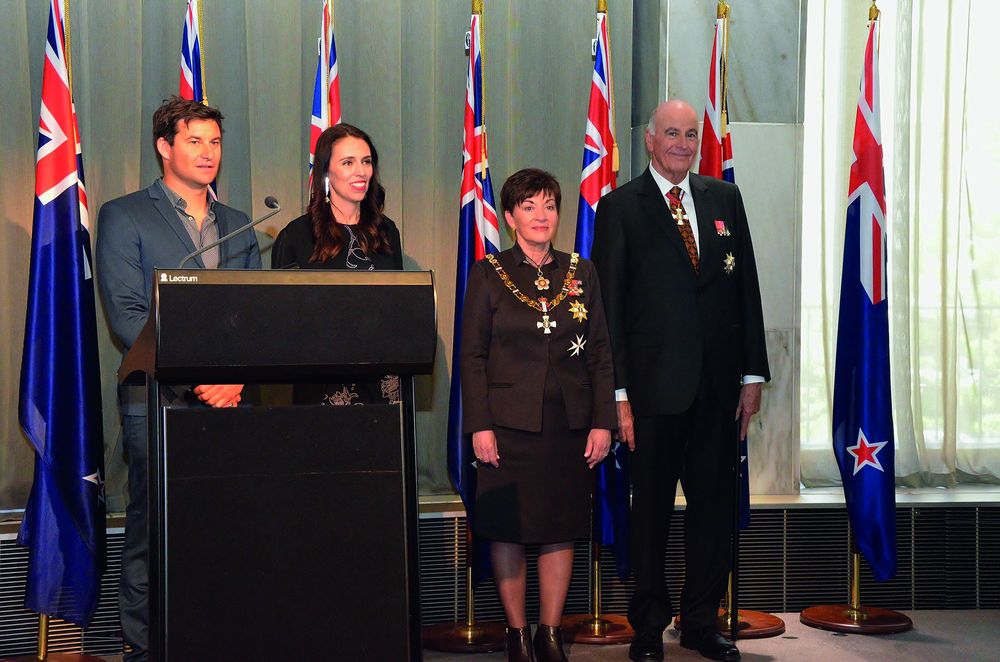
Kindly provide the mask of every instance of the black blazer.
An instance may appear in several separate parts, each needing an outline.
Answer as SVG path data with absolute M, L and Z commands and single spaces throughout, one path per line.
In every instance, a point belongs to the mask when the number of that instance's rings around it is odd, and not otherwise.
M 701 378 L 711 379 L 723 407 L 735 410 L 742 374 L 754 374 L 770 379 L 757 273 L 749 228 L 740 191 L 734 184 L 692 173 L 689 178 L 699 227 L 700 274 L 696 277 L 680 235 L 671 218 L 665 199 L 648 169 L 643 174 L 603 197 L 597 208 L 592 256 L 602 283 L 615 366 L 616 386 L 626 389 L 635 414 L 643 416 L 680 413 L 693 403 Z
M 575 276 L 583 295 L 566 297 L 548 316 L 557 323 L 547 335 L 538 326 L 542 313 L 517 300 L 487 260 L 478 261 L 470 270 L 462 317 L 460 357 L 464 432 L 470 433 L 500 426 L 535 432 L 541 431 L 545 378 L 550 366 L 562 387 L 570 429 L 615 429 L 617 425 L 611 354 L 599 282 L 591 261 L 580 259 Z M 533 283 L 537 275 L 536 269 L 524 263 L 524 253 L 516 246 L 495 256 L 515 285 L 534 300 L 539 294 Z M 551 282 L 547 297 L 552 301 L 560 291 L 570 262 L 570 254 L 553 250 L 554 261 L 542 268 Z M 575 301 L 581 302 L 587 311 L 586 320 L 575 320 L 569 306 Z M 574 353 L 574 345 L 579 337 L 584 341 L 582 351 Z
M 295 219 L 280 231 L 271 250 L 271 269 L 299 268 L 324 269 L 346 269 L 346 250 L 341 250 L 337 255 L 322 262 L 310 262 L 316 243 L 310 216 L 306 214 Z M 391 254 L 373 253 L 368 255 L 376 270 L 403 270 L 401 241 L 399 232 L 394 222 L 384 215 L 381 220 L 391 249 Z

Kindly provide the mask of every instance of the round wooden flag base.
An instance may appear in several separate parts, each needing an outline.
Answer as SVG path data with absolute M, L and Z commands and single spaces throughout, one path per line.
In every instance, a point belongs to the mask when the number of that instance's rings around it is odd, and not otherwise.
M 773 637 L 785 633 L 785 624 L 782 619 L 770 613 L 753 610 L 746 610 L 740 609 L 738 612 L 739 616 L 738 631 L 738 639 L 749 639 Z M 719 632 L 728 637 L 731 631 L 728 619 L 728 609 L 719 609 L 716 627 Z M 682 629 L 680 616 L 676 616 L 673 622 L 674 628 L 678 630 Z
M 478 622 L 470 626 L 463 622 L 444 622 L 422 628 L 422 643 L 425 648 L 438 651 L 460 653 L 478 653 L 499 652 L 504 650 L 504 646 L 506 630 L 504 624 L 492 622 Z
M 103 662 L 104 658 L 91 656 L 77 653 L 48 653 L 46 657 L 46 662 Z M 9 658 L 3 658 L 2 662 L 38 662 L 37 655 L 28 655 Z
M 631 643 L 634 633 L 625 616 L 613 614 L 602 614 L 596 620 L 592 614 L 575 615 L 565 616 L 561 622 L 564 641 L 576 643 L 591 644 L 603 644 L 607 645 Z
M 844 633 L 871 634 L 887 634 L 907 631 L 912 628 L 912 622 L 910 618 L 897 611 L 873 607 L 862 606 L 856 612 L 847 604 L 839 605 L 823 605 L 807 608 L 800 613 L 800 621 L 806 625 L 821 629 Z

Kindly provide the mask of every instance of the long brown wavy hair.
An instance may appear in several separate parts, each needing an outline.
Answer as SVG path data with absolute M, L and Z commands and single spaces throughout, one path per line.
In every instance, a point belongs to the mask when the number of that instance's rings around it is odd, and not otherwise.
M 341 123 L 327 129 L 318 137 L 315 149 L 313 173 L 308 211 L 311 220 L 316 243 L 310 262 L 322 262 L 339 254 L 347 243 L 347 232 L 335 221 L 325 188 L 325 181 L 335 143 L 348 136 L 364 140 L 370 149 L 372 161 L 372 174 L 365 197 L 360 205 L 360 219 L 355 233 L 362 249 L 369 255 L 375 252 L 391 254 L 391 248 L 382 222 L 385 196 L 385 191 L 380 183 L 377 151 L 369 135 L 359 128 L 349 124 Z

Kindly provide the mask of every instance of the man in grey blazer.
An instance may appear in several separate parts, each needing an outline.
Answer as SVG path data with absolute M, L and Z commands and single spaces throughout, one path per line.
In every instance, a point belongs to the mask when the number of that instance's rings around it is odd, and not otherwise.
M 218 109 L 174 96 L 159 107 L 153 117 L 153 141 L 164 175 L 147 188 L 105 203 L 100 210 L 97 228 L 96 275 L 104 307 L 114 334 L 128 352 L 149 316 L 154 268 L 175 268 L 185 256 L 250 221 L 247 215 L 211 199 L 208 186 L 216 179 L 221 158 L 223 116 Z M 147 660 L 148 634 L 147 507 L 147 439 L 145 389 L 141 387 L 124 387 L 119 392 L 125 449 L 129 474 L 129 491 L 119 601 L 123 638 L 131 649 L 124 660 Z M 261 261 L 255 234 L 248 231 L 192 260 L 196 268 L 260 269 Z M 178 387 L 171 400 L 198 406 L 227 407 L 240 403 L 243 385 L 198 385 L 188 390 Z
M 769 378 L 760 295 L 752 243 L 741 194 L 734 184 L 688 172 L 699 149 L 698 116 L 690 104 L 677 100 L 662 103 L 653 114 L 645 135 L 652 162 L 645 172 L 601 199 L 597 210 L 592 258 L 600 276 L 614 360 L 620 435 L 635 452 L 630 464 L 633 491 L 631 552 L 636 584 L 627 615 L 636 633 L 628 655 L 637 662 L 656 662 L 663 659 L 662 634 L 674 614 L 664 576 L 663 561 L 677 481 L 682 480 L 685 496 L 685 583 L 680 599 L 683 622 L 681 645 L 710 658 L 730 662 L 740 659 L 738 648 L 715 632 L 716 614 L 729 571 L 734 447 L 759 407 L 762 383 Z

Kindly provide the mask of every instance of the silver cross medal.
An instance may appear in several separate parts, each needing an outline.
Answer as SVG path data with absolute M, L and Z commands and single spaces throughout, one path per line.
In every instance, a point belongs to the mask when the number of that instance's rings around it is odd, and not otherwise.
M 551 328 L 557 326 L 557 322 L 550 319 L 547 313 L 547 301 L 544 297 L 539 300 L 541 304 L 543 314 L 542 321 L 536 323 L 536 327 L 542 329 L 544 334 L 551 334 Z

